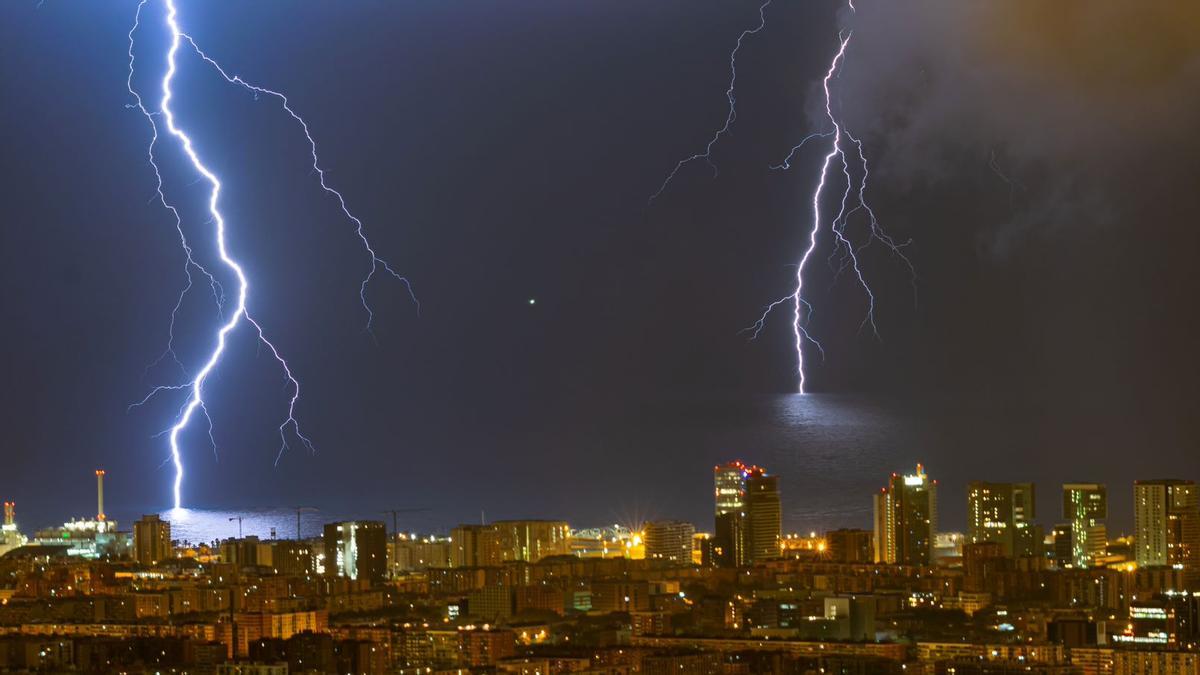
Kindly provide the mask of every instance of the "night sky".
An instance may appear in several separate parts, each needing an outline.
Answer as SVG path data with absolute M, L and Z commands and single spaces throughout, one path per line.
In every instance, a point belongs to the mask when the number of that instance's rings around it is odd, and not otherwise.
M 941 482 L 943 525 L 962 529 L 967 479 L 1037 480 L 1042 522 L 1055 523 L 1059 482 L 1108 481 L 1117 529 L 1129 529 L 1132 478 L 1198 476 L 1200 350 L 1196 349 L 1200 192 L 1200 6 L 1194 3 L 861 1 L 852 16 L 837 2 L 776 0 L 738 55 L 737 121 L 714 148 L 717 177 L 702 163 L 688 164 L 652 206 L 646 202 L 678 160 L 700 150 L 725 119 L 730 50 L 739 32 L 758 23 L 758 2 L 695 0 L 640 2 L 179 2 L 183 27 L 231 71 L 288 93 L 318 140 L 331 183 L 345 194 L 380 254 L 414 283 L 420 313 L 399 284 L 380 277 L 367 290 L 377 317 L 371 337 L 357 289 L 370 263 L 333 199 L 319 190 L 299 128 L 273 103 L 227 85 L 195 57 L 181 52 L 176 111 L 223 182 L 230 246 L 251 274 L 251 311 L 287 356 L 303 387 L 298 413 L 318 453 L 293 448 L 274 466 L 287 392 L 279 369 L 243 328 L 208 388 L 217 455 L 199 423 L 186 436 L 186 504 L 211 507 L 307 504 L 342 512 L 429 506 L 413 524 L 434 529 L 487 517 L 564 517 L 579 525 L 649 517 L 711 518 L 711 464 L 740 456 L 782 474 L 787 529 L 868 525 L 869 489 L 921 459 Z M 127 513 L 170 506 L 165 429 L 181 401 L 169 396 L 127 413 L 151 387 L 183 378 L 168 361 L 146 370 L 166 345 L 169 314 L 186 277 L 171 217 L 155 202 L 147 120 L 127 106 L 127 38 L 136 2 L 9 1 L 0 6 L 0 288 L 0 497 L 16 500 L 27 527 L 92 511 L 92 468 L 107 468 L 110 511 Z M 770 170 L 800 138 L 821 128 L 818 87 L 842 29 L 855 30 L 843 73 L 833 84 L 836 104 L 874 161 L 869 197 L 918 270 L 916 299 L 904 267 L 878 246 L 864 253 L 883 341 L 860 329 L 865 297 L 847 277 L 834 280 L 827 234 L 805 281 L 826 360 L 809 355 L 818 431 L 779 414 L 795 384 L 789 317 L 777 314 L 756 343 L 739 334 L 769 302 L 790 292 L 823 144 L 804 150 L 787 173 Z M 213 242 L 203 209 L 204 189 L 170 140 L 158 146 L 165 180 L 199 256 L 212 263 Z M 216 315 L 206 288 L 186 299 L 176 330 L 179 357 L 194 369 L 210 347 Z M 135 85 L 153 91 L 162 65 L 161 6 L 150 3 L 140 37 Z

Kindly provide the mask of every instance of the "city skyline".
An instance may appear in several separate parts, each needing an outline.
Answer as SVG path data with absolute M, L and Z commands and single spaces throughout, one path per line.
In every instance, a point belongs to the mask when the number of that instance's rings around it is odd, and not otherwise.
M 663 0 L 617 3 L 600 0 L 286 0 L 12 0 L 0 4 L 0 310 L 0 674 L 185 675 L 1200 675 L 1200 350 L 1196 349 L 1200 194 L 1200 2 L 1131 3 L 1126 0 Z
M 864 496 L 872 511 L 871 522 L 851 526 L 877 530 L 874 547 L 887 551 L 884 539 L 901 535 L 887 534 L 889 511 L 899 527 L 903 522 L 903 499 L 889 499 L 888 494 L 932 486 L 932 505 L 917 507 L 920 514 L 933 513 L 919 547 L 933 547 L 933 533 L 953 533 L 964 536 L 968 543 L 995 541 L 1010 555 L 1033 555 L 1056 538 L 1063 524 L 1071 557 L 1078 562 L 1090 557 L 1087 535 L 1077 535 L 1076 521 L 1096 530 L 1091 547 L 1098 550 L 1113 536 L 1157 537 L 1136 552 L 1139 561 L 1165 561 L 1182 555 L 1171 551 L 1185 531 L 1200 535 L 1200 520 L 1181 522 L 1178 516 L 1200 506 L 1195 480 L 1184 478 L 1141 478 L 1130 481 L 1133 509 L 1128 515 L 1134 526 L 1124 530 L 1109 530 L 1108 491 L 1107 484 L 1068 482 L 1051 488 L 1061 493 L 1062 512 L 1052 509 L 1037 516 L 1037 483 L 1006 483 L 982 480 L 968 481 L 963 490 L 967 521 L 949 527 L 937 518 L 938 506 L 947 494 L 925 472 L 925 466 L 919 463 L 914 474 L 891 473 L 884 489 Z M 718 560 L 723 546 L 731 550 L 726 560 L 752 564 L 755 547 L 751 513 L 760 512 L 775 520 L 763 531 L 774 531 L 773 542 L 811 530 L 822 535 L 848 527 L 844 522 L 823 525 L 786 523 L 781 517 L 789 500 L 780 496 L 778 485 L 779 475 L 736 459 L 713 467 L 714 487 L 709 505 L 715 505 L 716 518 L 708 524 L 646 513 L 621 522 L 580 520 L 566 514 L 525 512 L 490 518 L 481 510 L 477 524 L 441 519 L 428 508 L 334 512 L 334 519 L 349 522 L 392 517 L 393 532 L 443 536 L 462 528 L 489 528 L 495 522 L 564 517 L 559 523 L 583 529 L 616 525 L 635 531 L 653 523 L 687 525 L 694 534 L 712 537 Z M 312 507 L 262 507 L 247 509 L 170 509 L 137 518 L 127 515 L 119 519 L 106 514 L 104 486 L 105 469 L 95 470 L 96 515 L 64 514 L 60 520 L 115 530 L 120 522 L 136 524 L 147 518 L 188 518 L 200 513 L 222 514 L 215 521 L 230 534 L 213 536 L 212 540 L 230 538 L 235 529 L 240 537 L 247 524 L 259 536 L 286 538 L 290 532 L 300 532 L 302 527 L 324 537 L 323 509 Z M 774 505 L 756 508 L 747 493 L 756 479 L 760 490 L 769 489 Z M 15 528 L 17 502 L 4 500 L 5 523 Z M 55 520 L 34 525 L 37 530 L 49 528 Z M 296 524 L 290 529 L 282 528 L 284 518 Z M 400 514 L 404 516 L 404 527 L 398 528 Z M 414 517 L 425 522 L 415 526 Z

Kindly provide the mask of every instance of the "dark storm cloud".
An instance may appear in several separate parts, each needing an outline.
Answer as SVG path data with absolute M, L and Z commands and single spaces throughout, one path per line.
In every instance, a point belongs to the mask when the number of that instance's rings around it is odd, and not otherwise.
M 1130 168 L 1156 162 L 1168 166 L 1191 148 L 1200 113 L 1200 44 L 1200 5 L 1193 3 L 1131 3 L 1118 0 L 1047 2 L 1020 0 L 1013 2 L 860 2 L 856 13 L 843 12 L 842 26 L 855 34 L 845 73 L 836 85 L 843 112 L 853 129 L 870 135 L 874 146 L 883 150 L 878 166 L 890 187 L 932 185 L 944 187 L 960 180 L 964 160 L 990 164 L 993 179 L 1008 183 L 1019 207 L 1003 222 L 986 228 L 981 238 L 987 248 L 1002 252 L 1015 235 L 1073 225 L 1108 225 L 1123 219 L 1131 200 L 1121 199 Z

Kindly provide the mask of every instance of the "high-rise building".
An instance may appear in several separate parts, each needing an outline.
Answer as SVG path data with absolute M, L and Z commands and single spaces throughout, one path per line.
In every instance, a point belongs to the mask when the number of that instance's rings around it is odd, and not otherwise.
M 874 496 L 874 540 L 876 561 L 890 564 L 931 565 L 937 526 L 937 482 L 929 479 L 922 466 L 918 463 L 915 474 L 902 475 L 892 474 L 888 485 Z
M 1073 559 L 1071 551 L 1071 538 L 1072 525 L 1069 523 L 1061 523 L 1055 525 L 1052 531 L 1053 551 L 1053 558 L 1057 566 L 1062 568 L 1072 564 Z
M 489 564 L 486 560 L 481 560 L 481 541 L 484 532 L 490 526 L 482 525 L 463 524 L 451 529 L 450 566 L 458 568 L 465 567 L 477 567 Z
M 716 514 L 718 515 L 743 509 L 745 504 L 745 476 L 750 468 L 738 460 L 714 467 L 715 500 Z
M 748 515 L 747 539 L 750 562 L 757 562 L 780 557 L 781 553 L 780 543 L 782 535 L 781 516 L 781 503 L 778 485 L 778 476 L 769 475 L 762 469 L 754 466 L 748 473 L 746 480 L 746 511 Z
M 362 579 L 379 582 L 385 578 L 387 570 L 387 537 L 384 523 L 380 521 L 345 521 L 325 524 L 324 531 L 325 569 L 327 574 L 355 579 Z
M 171 543 L 170 523 L 161 519 L 157 514 L 145 515 L 133 524 L 134 546 L 134 558 L 141 565 L 153 565 L 173 557 L 173 551 Z
M 314 566 L 312 546 L 307 542 L 295 540 L 278 540 L 270 542 L 269 546 L 270 554 L 270 564 L 276 573 L 281 575 L 296 576 L 311 574 L 314 570 Z
M 742 462 L 736 461 L 714 467 L 715 505 L 715 530 L 713 549 L 717 565 L 723 567 L 739 567 L 746 564 L 748 560 L 746 548 L 746 490 L 745 479 L 748 469 Z
M 781 524 L 781 506 L 777 476 L 769 475 L 764 469 L 735 461 L 714 467 L 715 532 L 713 549 L 718 565 L 725 567 L 737 567 L 780 556 Z
M 1107 516 L 1107 494 L 1105 485 L 1093 483 L 1069 483 L 1063 485 L 1063 517 L 1070 523 L 1071 559 L 1072 566 L 1081 568 L 1089 566 L 1095 558 L 1104 554 L 1107 546 L 1107 534 L 1104 521 Z
M 1195 483 L 1189 480 L 1140 480 L 1134 482 L 1134 501 L 1136 561 L 1139 567 L 1170 566 L 1185 569 L 1185 576 L 1194 576 L 1200 554 L 1200 494 Z
M 1035 557 L 1041 554 L 1042 532 L 1033 522 L 1036 516 L 1035 489 L 1033 483 L 998 483 L 979 481 L 973 481 L 968 484 L 968 543 L 995 542 L 1001 544 L 1005 557 Z
M 666 560 L 685 565 L 690 565 L 693 561 L 693 538 L 695 534 L 695 527 L 690 523 L 674 520 L 647 522 L 644 527 L 645 541 L 645 558 L 650 559 Z
M 220 545 L 220 557 L 222 562 L 232 564 L 238 567 L 256 566 L 261 565 L 266 566 L 270 565 L 269 547 L 266 555 L 262 557 L 268 560 L 260 560 L 260 549 L 264 543 L 256 536 L 251 535 L 240 539 L 230 539 L 222 541 Z

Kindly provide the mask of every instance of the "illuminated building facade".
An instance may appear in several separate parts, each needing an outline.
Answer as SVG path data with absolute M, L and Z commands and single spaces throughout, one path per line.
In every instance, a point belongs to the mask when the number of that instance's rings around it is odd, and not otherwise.
M 388 545 L 389 559 L 389 568 L 394 576 L 400 573 L 423 570 L 432 567 L 444 568 L 450 566 L 451 552 L 451 540 L 443 537 L 418 537 L 414 535 L 400 534 L 392 538 Z
M 0 556 L 2 556 L 8 551 L 23 546 L 27 543 L 27 538 L 20 533 L 15 520 L 15 503 L 6 501 L 4 504 L 4 519 L 3 524 L 0 528 Z
M 1107 497 L 1106 486 L 1094 483 L 1069 483 L 1063 485 L 1063 516 L 1070 526 L 1070 565 L 1081 568 L 1089 566 L 1095 558 L 1104 554 L 1107 543 L 1107 533 L 1104 521 L 1107 516 Z
M 655 521 L 646 523 L 644 530 L 645 536 L 646 558 L 666 560 L 685 565 L 693 564 L 693 538 L 696 530 L 692 524 L 676 520 L 667 521 Z
M 314 570 L 314 564 L 311 545 L 305 541 L 287 540 L 275 540 L 263 541 L 254 535 L 239 539 L 231 539 L 220 542 L 220 562 L 233 564 L 238 567 L 256 567 L 271 568 L 274 573 L 300 576 L 311 574 Z
M 293 540 L 280 540 L 271 542 L 268 549 L 270 553 L 269 563 L 259 563 L 263 564 L 269 564 L 276 574 L 301 576 L 310 574 L 315 571 L 312 547 L 308 542 Z
M 745 477 L 749 467 L 738 461 L 714 467 L 715 523 L 715 533 L 713 545 L 714 555 L 718 566 L 727 567 L 738 567 L 746 564 L 749 555 L 746 549 L 746 492 Z
M 762 467 L 744 465 L 740 460 L 714 467 L 715 531 L 713 549 L 717 564 L 724 567 L 738 567 L 780 556 L 781 526 L 781 506 L 777 476 L 769 475 Z
M 569 524 L 565 521 L 555 520 L 509 520 L 492 522 L 490 535 L 484 538 L 486 544 L 493 538 L 499 562 L 516 561 L 535 562 L 547 557 L 570 554 Z
M 470 567 L 493 566 L 509 561 L 535 562 L 549 556 L 572 554 L 569 524 L 559 520 L 506 520 L 484 525 L 460 525 L 451 531 L 450 562 L 453 567 Z
M 1042 532 L 1033 522 L 1036 516 L 1035 489 L 1033 483 L 1000 483 L 973 481 L 968 484 L 968 524 L 967 543 L 996 542 L 1002 545 L 1006 557 L 1033 557 L 1041 554 Z
M 96 517 L 74 520 L 65 523 L 60 527 L 52 527 L 35 532 L 32 544 L 65 548 L 66 555 L 94 559 L 123 557 L 130 554 L 129 540 L 125 533 L 117 532 L 117 521 L 109 520 L 104 513 L 103 500 L 103 470 L 96 470 L 98 513 Z M 22 540 L 13 523 L 11 527 L 13 540 Z M 9 515 L 11 504 L 6 504 L 6 523 Z M 170 556 L 170 544 L 168 537 L 166 558 Z M 7 523 L 4 531 L 8 532 L 10 527 Z
M 374 581 L 380 581 L 385 578 L 387 571 L 387 562 L 386 531 L 384 523 L 379 521 L 346 521 L 326 524 L 324 528 L 325 572 L 329 575 Z
M 1134 501 L 1136 561 L 1139 567 L 1158 566 L 1170 566 L 1184 569 L 1187 577 L 1196 577 L 1197 558 L 1200 554 L 1200 497 L 1195 482 L 1180 480 L 1141 480 L 1134 483 Z
M 134 558 L 139 564 L 151 566 L 173 557 L 170 523 L 161 519 L 157 514 L 145 515 L 133 524 L 133 542 Z
M 615 524 L 611 526 L 573 530 L 570 534 L 569 547 L 572 555 L 582 558 L 627 558 L 632 560 L 645 559 L 645 545 L 642 534 L 628 527 Z
M 481 560 L 481 541 L 484 532 L 489 527 L 485 525 L 476 525 L 464 524 L 452 529 L 451 533 L 450 556 L 450 566 L 458 568 L 465 567 L 475 567 L 482 566 L 486 561 Z
M 781 501 L 778 486 L 778 476 L 768 475 L 762 468 L 754 467 L 748 472 L 746 480 L 746 511 L 748 515 L 747 539 L 750 563 L 759 562 L 780 557 L 782 532 Z
M 1200 598 L 1189 592 L 1168 592 L 1149 599 L 1132 602 L 1129 607 L 1129 619 L 1124 632 L 1113 636 L 1114 642 L 1138 645 L 1162 645 L 1174 648 L 1194 648 L 1200 638 L 1197 622 L 1200 617 Z
M 928 565 L 932 562 L 937 526 L 937 483 L 928 477 L 919 463 L 914 474 L 902 475 L 892 474 L 888 485 L 874 496 L 874 545 L 876 562 L 911 565 Z

